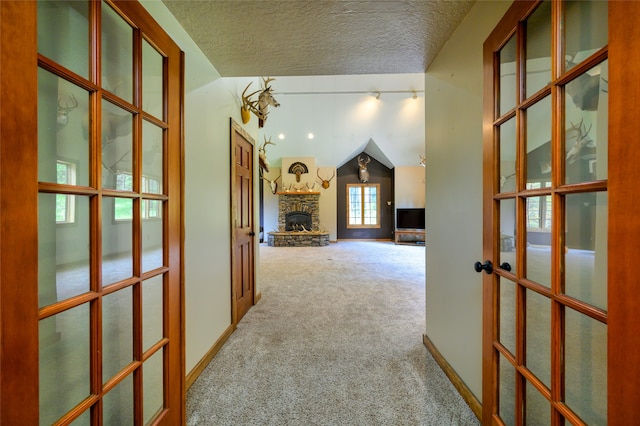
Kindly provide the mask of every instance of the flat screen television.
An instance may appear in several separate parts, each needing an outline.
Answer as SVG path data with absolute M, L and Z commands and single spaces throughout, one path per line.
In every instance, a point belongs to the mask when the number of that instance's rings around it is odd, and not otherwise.
M 425 229 L 425 208 L 396 208 L 396 229 Z

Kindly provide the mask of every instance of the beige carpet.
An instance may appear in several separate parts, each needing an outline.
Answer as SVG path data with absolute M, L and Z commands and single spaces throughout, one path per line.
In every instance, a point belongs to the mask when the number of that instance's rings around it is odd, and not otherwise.
M 366 242 L 340 242 L 326 247 L 293 248 L 260 246 L 260 272 L 262 299 L 243 319 L 230 339 L 189 390 L 187 396 L 187 425 L 477 425 L 478 421 L 421 343 L 425 325 L 424 279 L 425 247 Z

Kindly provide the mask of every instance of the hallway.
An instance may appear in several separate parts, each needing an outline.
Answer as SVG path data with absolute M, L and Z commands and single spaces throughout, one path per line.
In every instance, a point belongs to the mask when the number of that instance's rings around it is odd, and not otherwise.
M 465 425 L 480 424 L 432 358 L 421 341 L 425 326 L 424 294 L 425 270 L 425 248 L 420 246 L 403 246 L 390 243 L 340 242 L 327 247 L 291 248 L 260 247 L 260 276 L 262 299 L 243 319 L 235 332 L 187 393 L 187 424 L 192 425 L 323 425 L 334 424 L 365 425 Z

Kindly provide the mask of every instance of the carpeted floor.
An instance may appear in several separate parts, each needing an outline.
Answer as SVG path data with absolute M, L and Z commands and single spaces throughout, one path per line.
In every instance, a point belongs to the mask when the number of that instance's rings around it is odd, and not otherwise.
M 427 351 L 422 342 L 425 325 L 425 247 L 368 242 L 340 242 L 326 247 L 293 248 L 260 246 L 260 274 L 262 299 L 242 320 L 235 332 L 187 393 L 187 425 L 478 425 L 478 421 Z

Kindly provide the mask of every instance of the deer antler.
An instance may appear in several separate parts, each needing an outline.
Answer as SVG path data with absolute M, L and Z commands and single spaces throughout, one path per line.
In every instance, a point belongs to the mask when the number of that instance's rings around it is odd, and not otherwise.
M 262 77 L 263 81 L 264 89 L 267 89 L 270 82 L 275 80 L 275 78 L 273 78 L 269 77 L 265 79 L 266 78 Z
M 330 183 L 331 181 L 335 176 L 335 168 L 331 177 L 327 180 L 323 179 L 319 174 L 319 169 L 317 169 L 317 175 L 320 180 L 321 180 L 321 184 L 322 188 L 327 189 L 330 187 Z
M 57 107 L 59 111 L 64 111 L 68 112 L 78 107 L 78 102 L 74 95 L 69 93 L 68 98 L 70 100 L 70 104 L 67 103 L 61 104 L 61 99 L 59 98 L 58 100 Z
M 569 164 L 573 164 L 578 158 L 580 152 L 583 148 L 586 145 L 593 142 L 588 136 L 592 127 L 593 123 L 592 122 L 587 130 L 586 127 L 583 123 L 584 119 L 582 119 L 577 125 L 571 122 L 571 127 L 567 130 L 576 132 L 575 140 L 576 141 L 568 152 L 567 151 L 566 160 Z

